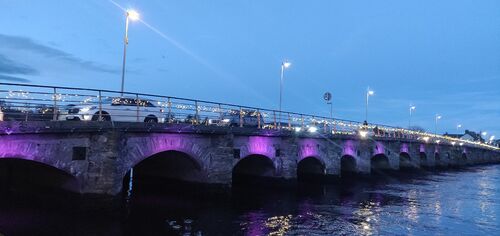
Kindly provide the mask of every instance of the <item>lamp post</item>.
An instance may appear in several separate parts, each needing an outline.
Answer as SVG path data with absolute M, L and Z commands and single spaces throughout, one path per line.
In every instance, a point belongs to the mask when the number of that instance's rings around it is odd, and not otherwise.
M 365 118 L 365 122 L 368 122 L 368 111 L 369 97 L 374 95 L 374 91 L 372 89 L 371 91 L 369 87 L 367 88 L 366 97 L 366 105 Z
M 416 106 L 410 105 L 409 112 L 409 122 L 408 129 L 411 129 L 411 120 L 413 112 L 414 110 L 415 112 Z
M 289 68 L 291 65 L 291 63 L 287 61 L 283 61 L 281 65 L 280 83 L 280 87 L 279 102 L 279 122 L 279 127 L 281 127 L 281 121 L 282 103 L 283 83 L 284 81 L 284 73 L 285 69 Z
M 462 128 L 462 125 L 461 124 L 457 124 L 456 129 L 457 129 L 457 133 L 458 133 L 460 128 Z
M 121 95 L 123 96 L 124 91 L 125 73 L 126 57 L 126 53 L 128 42 L 128 35 L 129 19 L 132 20 L 139 20 L 139 13 L 134 10 L 127 10 L 126 13 L 125 33 L 124 40 L 123 63 L 122 66 L 122 70 L 121 89 Z
M 436 114 L 435 119 L 435 137 L 437 134 L 437 128 L 438 120 L 439 120 L 443 117 L 440 115 Z

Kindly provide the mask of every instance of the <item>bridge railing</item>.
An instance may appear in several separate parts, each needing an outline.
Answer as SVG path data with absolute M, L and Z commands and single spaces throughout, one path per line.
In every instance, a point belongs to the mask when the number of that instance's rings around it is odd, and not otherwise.
M 323 135 L 358 135 L 363 138 L 378 137 L 393 138 L 405 140 L 422 140 L 426 142 L 441 142 L 453 145 L 465 145 L 499 149 L 489 145 L 406 129 L 378 124 L 369 124 L 353 121 L 327 117 L 231 104 L 157 95 L 94 89 L 6 83 L 0 83 L 0 121 L 61 121 L 74 120 L 82 122 L 99 121 L 153 122 L 173 124 L 182 124 L 212 126 L 224 126 L 279 130 L 283 131 L 317 133 Z

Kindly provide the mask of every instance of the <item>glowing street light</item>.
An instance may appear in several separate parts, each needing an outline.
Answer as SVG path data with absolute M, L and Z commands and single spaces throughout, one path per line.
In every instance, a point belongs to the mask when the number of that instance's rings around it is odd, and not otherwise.
M 137 11 L 133 10 L 128 10 L 127 9 L 126 14 L 125 32 L 124 41 L 123 62 L 122 67 L 122 71 L 121 90 L 121 95 L 123 96 L 124 91 L 125 73 L 126 57 L 126 53 L 128 42 L 128 35 L 129 19 L 133 21 L 139 20 L 139 14 Z
M 308 130 L 310 133 L 314 133 L 317 132 L 318 128 L 314 126 L 312 126 L 308 128 Z
M 366 107 L 365 118 L 365 122 L 368 122 L 368 111 L 369 97 L 374 95 L 376 93 L 368 87 L 367 89 L 366 96 Z
M 413 112 L 414 111 L 416 110 L 416 106 L 410 105 L 409 112 L 409 124 L 408 129 L 411 129 L 411 120 Z
M 282 95 L 283 91 L 284 73 L 285 69 L 289 68 L 291 65 L 292 64 L 288 61 L 283 61 L 281 65 L 281 70 L 280 83 L 280 87 L 279 104 L 279 117 L 281 117 L 282 107 Z M 281 119 L 279 119 L 279 127 L 281 127 Z
M 438 120 L 439 120 L 443 117 L 440 115 L 436 114 L 435 119 L 435 135 L 437 135 L 437 128 Z
M 359 134 L 363 139 L 367 137 L 368 133 L 369 132 L 365 130 L 361 130 L 360 129 Z
M 461 124 L 457 124 L 456 129 L 457 127 L 457 133 L 461 127 L 462 129 L 462 125 Z

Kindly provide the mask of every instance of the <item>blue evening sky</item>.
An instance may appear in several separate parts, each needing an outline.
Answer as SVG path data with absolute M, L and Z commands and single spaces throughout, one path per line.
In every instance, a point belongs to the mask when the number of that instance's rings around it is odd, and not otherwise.
M 410 102 L 417 107 L 412 122 L 433 132 L 435 113 L 443 115 L 438 130 L 454 132 L 457 122 L 472 130 L 485 130 L 500 137 L 500 0 L 384 0 L 380 1 L 358 0 L 319 0 L 311 1 L 281 0 L 147 0 L 115 0 L 118 5 L 139 10 L 143 22 L 130 23 L 126 81 L 126 90 L 193 98 L 271 108 L 278 108 L 280 64 L 286 58 L 294 64 L 285 72 L 283 108 L 287 110 L 328 116 L 330 110 L 321 97 L 325 91 L 332 91 L 335 117 L 363 121 L 366 88 L 370 86 L 377 93 L 370 100 L 369 121 L 407 127 Z M 0 81 L 111 89 L 119 91 L 125 15 L 112 1 L 102 0 L 0 0 Z

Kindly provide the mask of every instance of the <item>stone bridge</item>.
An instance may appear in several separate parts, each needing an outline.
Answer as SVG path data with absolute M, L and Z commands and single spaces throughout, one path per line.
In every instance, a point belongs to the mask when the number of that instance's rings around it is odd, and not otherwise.
M 377 171 L 407 169 L 473 165 L 500 162 L 500 151 L 466 145 L 459 145 L 392 138 L 362 138 L 358 135 L 329 135 L 279 130 L 165 124 L 94 122 L 34 122 L 0 122 L 0 177 L 17 176 L 13 179 L 37 180 L 39 174 L 45 176 L 51 184 L 55 184 L 64 189 L 83 194 L 98 194 L 115 196 L 122 192 L 124 179 L 132 168 L 148 175 L 198 183 L 231 185 L 236 175 L 263 177 L 291 180 L 308 175 L 341 178 L 355 173 L 368 175 Z

